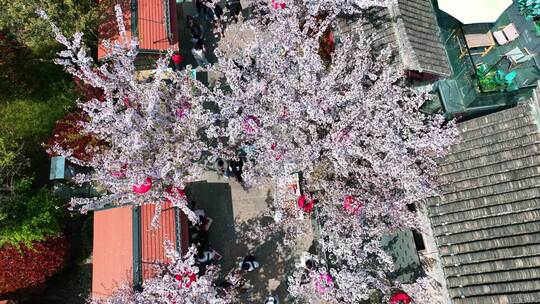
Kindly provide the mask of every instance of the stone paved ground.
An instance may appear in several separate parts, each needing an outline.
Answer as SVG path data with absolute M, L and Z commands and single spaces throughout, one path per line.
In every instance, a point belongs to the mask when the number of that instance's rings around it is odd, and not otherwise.
M 208 172 L 204 180 L 193 185 L 191 195 L 199 207 L 204 209 L 208 216 L 213 219 L 209 234 L 209 241 L 212 247 L 222 254 L 224 258 L 220 262 L 223 273 L 227 272 L 238 265 L 242 258 L 249 253 L 254 254 L 261 264 L 260 269 L 247 274 L 246 278 L 251 286 L 247 292 L 242 295 L 240 303 L 263 303 L 263 299 L 270 293 L 278 295 L 282 303 L 286 303 L 285 299 L 287 292 L 286 277 L 293 269 L 295 263 L 302 252 L 307 250 L 311 244 L 311 239 L 306 239 L 304 243 L 292 249 L 282 246 L 279 234 L 267 240 L 251 241 L 246 237 L 255 223 L 272 219 L 262 217 L 267 205 L 273 198 L 272 187 L 267 186 L 247 191 L 234 181 L 228 181 L 218 177 L 214 172 Z

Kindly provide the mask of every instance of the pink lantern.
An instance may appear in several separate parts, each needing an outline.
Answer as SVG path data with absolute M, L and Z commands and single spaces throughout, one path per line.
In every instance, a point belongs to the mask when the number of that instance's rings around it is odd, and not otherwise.
M 398 292 L 391 297 L 389 303 L 392 304 L 409 304 L 412 302 L 412 298 L 410 296 L 403 292 Z
M 285 2 L 279 2 L 275 0 L 272 0 L 272 4 L 275 10 L 276 9 L 285 9 L 286 7 L 286 6 Z
M 181 64 L 181 63 L 183 60 L 183 56 L 179 55 L 181 54 L 176 53 L 174 54 L 173 54 L 171 58 L 172 58 L 172 61 L 176 64 Z
M 138 194 L 143 194 L 147 192 L 151 189 L 152 185 L 152 180 L 148 177 L 147 177 L 142 185 L 133 185 L 132 188 L 133 192 L 134 192 Z
M 188 113 L 191 108 L 191 104 L 188 103 L 184 103 L 180 108 L 176 110 L 176 114 L 179 119 L 181 119 L 187 116 Z
M 331 276 L 332 275 L 320 273 L 318 279 L 315 283 L 315 287 L 317 292 L 321 294 L 325 293 L 330 287 L 333 281 L 333 280 Z
M 245 132 L 249 134 L 254 133 L 256 132 L 261 125 L 260 121 L 256 116 L 252 115 L 249 115 L 244 118 L 243 123 L 242 125 Z
M 116 171 L 111 171 L 111 175 L 116 178 L 124 178 L 126 175 L 127 168 L 127 164 L 123 164 L 120 168 L 120 170 Z
M 350 214 L 355 215 L 359 214 L 363 206 L 363 204 L 359 202 L 351 195 L 348 195 L 344 197 L 343 208 L 346 212 Z

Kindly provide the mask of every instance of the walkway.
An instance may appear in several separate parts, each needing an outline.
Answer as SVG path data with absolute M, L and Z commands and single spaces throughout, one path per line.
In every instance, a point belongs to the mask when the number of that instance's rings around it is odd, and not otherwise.
M 208 172 L 202 182 L 195 183 L 192 187 L 191 198 L 196 201 L 198 207 L 204 209 L 206 213 L 213 221 L 209 233 L 209 243 L 224 257 L 220 262 L 223 274 L 236 267 L 245 255 L 249 253 L 254 254 L 261 264 L 261 268 L 247 274 L 246 278 L 251 286 L 247 293 L 241 296 L 240 303 L 262 303 L 264 298 L 270 293 L 277 294 L 282 303 L 286 303 L 287 287 L 286 283 L 287 277 L 294 269 L 294 264 L 301 252 L 306 251 L 311 244 L 311 240 L 306 240 L 305 244 L 300 245 L 296 248 L 288 248 L 283 246 L 279 234 L 267 240 L 251 241 L 247 236 L 255 225 L 274 220 L 262 215 L 273 198 L 272 186 L 267 186 L 246 191 L 236 181 L 228 181 L 218 177 L 214 172 Z

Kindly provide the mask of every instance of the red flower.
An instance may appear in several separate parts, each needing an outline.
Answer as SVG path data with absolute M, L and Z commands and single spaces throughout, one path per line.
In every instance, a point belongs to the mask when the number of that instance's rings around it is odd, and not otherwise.
M 131 107 L 130 99 L 127 97 L 126 96 L 123 100 L 124 105 L 129 108 Z
M 278 153 L 274 156 L 275 160 L 280 160 L 284 153 L 284 152 L 281 148 L 280 151 L 276 151 L 277 145 L 276 143 L 272 143 L 271 147 L 270 147 L 272 151 L 274 151 Z
M 174 186 L 170 186 L 164 191 L 170 195 L 178 199 L 185 197 L 186 195 L 184 190 L 178 187 Z M 166 199 L 167 204 L 172 202 L 168 199 Z
M 191 283 L 196 282 L 197 277 L 196 276 L 194 273 L 190 273 L 189 275 L 188 273 L 189 282 L 186 283 L 186 287 L 189 288 L 191 285 Z
M 10 245 L 4 245 L 0 250 L 0 294 L 5 295 L 16 292 L 26 294 L 42 287 L 45 283 L 47 279 L 56 273 L 62 268 L 67 257 L 68 245 L 66 238 L 63 235 L 58 237 L 50 237 L 42 241 L 32 243 L 32 248 L 28 248 L 25 244 L 21 244 L 20 248 L 16 248 Z
M 260 121 L 256 116 L 252 115 L 247 115 L 243 120 L 243 128 L 246 133 L 255 133 L 261 125 Z
M 188 271 L 188 272 L 182 275 L 177 274 L 176 276 L 175 274 L 175 278 L 179 283 L 180 281 L 179 285 L 180 289 L 182 287 L 182 283 L 185 277 L 186 278 L 189 280 L 189 281 L 185 283 L 185 287 L 188 288 L 190 287 L 193 282 L 196 282 L 197 278 L 196 274 L 190 271 Z

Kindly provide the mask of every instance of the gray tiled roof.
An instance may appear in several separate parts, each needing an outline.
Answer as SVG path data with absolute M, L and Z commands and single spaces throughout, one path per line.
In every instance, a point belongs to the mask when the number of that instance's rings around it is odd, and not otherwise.
M 465 122 L 459 125 L 462 135 L 462 142 L 452 147 L 451 154 L 441 161 L 440 172 L 441 196 L 428 199 L 429 214 L 446 279 L 449 294 L 455 304 L 503 303 L 540 303 L 540 136 L 537 91 L 532 101 L 513 108 Z
M 368 11 L 368 17 L 369 23 L 364 25 L 366 32 L 374 35 L 374 46 L 397 45 L 399 49 L 402 62 L 406 69 L 430 73 L 442 76 L 451 76 L 451 70 L 446 52 L 439 35 L 439 29 L 431 0 L 398 0 L 396 5 L 389 9 L 379 8 L 373 8 Z

